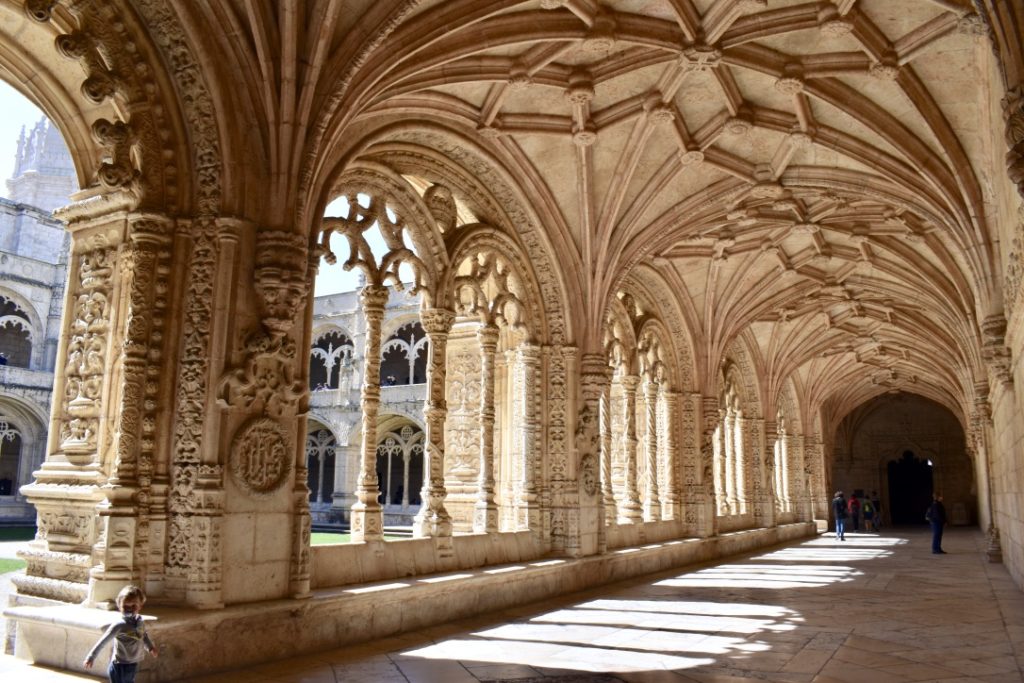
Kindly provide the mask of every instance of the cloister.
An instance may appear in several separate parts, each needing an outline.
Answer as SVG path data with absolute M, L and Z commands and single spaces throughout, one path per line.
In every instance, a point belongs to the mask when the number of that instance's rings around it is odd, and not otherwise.
M 122 585 L 143 585 L 167 653 L 144 670 L 151 680 L 170 680 L 394 634 L 630 577 L 815 535 L 828 527 L 832 491 L 880 492 L 890 521 L 921 523 L 918 498 L 942 492 L 955 524 L 976 525 L 989 536 L 985 553 L 1024 588 L 1023 306 L 1024 230 L 1024 3 L 1020 0 L 314 0 L 0 0 L 0 76 L 47 112 L 71 150 L 81 190 L 55 213 L 72 237 L 44 461 L 20 490 L 36 511 L 38 530 L 6 614 L 16 656 L 74 670 Z M 330 268 L 359 272 L 360 329 L 314 327 L 313 281 Z M 326 449 L 339 405 L 358 417 L 345 434 L 351 491 L 307 453 L 310 438 Z M 309 531 L 328 499 L 351 525 L 352 543 L 311 547 Z M 381 395 L 423 385 L 399 415 L 381 413 Z M 384 540 L 389 514 L 411 523 L 413 539 Z M 385 312 L 400 296 L 419 305 L 385 330 Z M 442 585 L 453 572 L 481 572 L 456 595 Z M 408 576 L 424 580 L 407 594 L 387 587 Z M 521 574 L 484 572 L 528 562 Z

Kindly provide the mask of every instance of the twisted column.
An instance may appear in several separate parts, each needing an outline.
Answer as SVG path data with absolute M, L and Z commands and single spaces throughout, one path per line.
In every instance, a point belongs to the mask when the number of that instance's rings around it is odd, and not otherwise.
M 661 514 L 658 480 L 658 445 L 657 422 L 657 407 L 658 385 L 656 381 L 648 377 L 643 381 L 646 430 L 645 435 L 645 455 L 646 459 L 645 486 L 647 494 L 643 504 L 643 521 L 655 521 L 659 519 Z
M 640 378 L 634 375 L 625 375 L 621 380 L 623 391 L 625 432 L 624 436 L 625 482 L 625 489 L 622 502 L 622 509 L 619 519 L 619 523 L 630 524 L 642 521 L 642 511 L 637 483 L 637 448 L 638 442 L 636 430 L 636 397 Z
M 599 401 L 599 426 L 601 474 L 601 486 L 603 506 L 605 510 L 605 521 L 608 525 L 618 518 L 618 514 L 612 482 L 612 421 L 610 399 L 610 385 L 606 384 L 603 389 Z
M 541 350 L 538 345 L 523 343 L 516 349 L 516 373 L 520 375 L 522 391 L 514 398 L 522 403 L 519 416 L 522 421 L 518 427 L 521 438 L 522 478 L 518 493 L 518 504 L 520 515 L 517 525 L 520 530 L 531 529 L 538 529 L 540 524 L 536 471 L 540 454 L 539 438 L 540 434 L 540 421 L 537 411 L 537 395 L 541 364 Z
M 478 329 L 477 336 L 481 352 L 480 456 L 480 466 L 478 484 L 478 499 L 475 506 L 473 530 L 477 533 L 489 533 L 498 531 L 498 513 L 494 491 L 495 486 L 494 471 L 494 435 L 495 413 L 494 391 L 495 383 L 495 357 L 498 339 L 498 327 L 489 324 Z
M 680 519 L 680 503 L 682 496 L 680 488 L 680 467 L 678 447 L 675 427 L 678 404 L 678 393 L 666 390 L 663 386 L 660 394 L 662 409 L 659 414 L 658 431 L 659 449 L 664 455 L 665 462 L 664 493 L 663 497 L 662 514 L 663 519 Z
M 428 340 L 427 375 L 427 399 L 424 411 L 425 418 L 423 486 L 421 492 L 422 505 L 414 520 L 413 531 L 415 537 L 450 537 L 452 532 L 451 517 L 443 505 L 447 494 L 444 484 L 444 432 L 447 415 L 446 390 L 446 356 L 447 340 L 456 316 L 452 311 L 443 309 L 426 309 L 421 312 L 421 322 Z
M 380 491 L 376 471 L 377 427 L 380 398 L 381 334 L 381 324 L 389 293 L 386 287 L 378 285 L 366 285 L 360 291 L 360 301 L 366 322 L 366 332 L 364 346 L 364 374 L 361 397 L 362 422 L 361 465 L 356 492 L 357 502 L 352 506 L 351 523 L 352 541 L 357 542 L 383 540 L 383 519 L 382 508 L 378 500 Z

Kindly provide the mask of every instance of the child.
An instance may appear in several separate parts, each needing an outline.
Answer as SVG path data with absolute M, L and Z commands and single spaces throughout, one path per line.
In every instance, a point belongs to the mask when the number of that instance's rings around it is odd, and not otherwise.
M 87 655 L 83 663 L 86 669 L 91 668 L 98 653 L 111 639 L 115 639 L 111 660 L 108 669 L 109 683 L 134 683 L 139 662 L 144 658 L 143 644 L 154 657 L 158 656 L 158 651 L 147 633 L 140 613 L 146 599 L 142 589 L 136 586 L 130 585 L 122 588 L 115 601 L 124 618 L 110 625 L 104 634 Z

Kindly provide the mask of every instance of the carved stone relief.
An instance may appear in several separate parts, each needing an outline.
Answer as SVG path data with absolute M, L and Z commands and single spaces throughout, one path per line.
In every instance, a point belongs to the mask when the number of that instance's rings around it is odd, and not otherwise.
M 234 438 L 230 458 L 230 470 L 234 480 L 241 488 L 254 495 L 263 495 L 275 492 L 287 481 L 292 465 L 292 456 L 288 431 L 284 425 L 277 421 L 269 418 L 258 418 L 250 421 L 237 432 Z

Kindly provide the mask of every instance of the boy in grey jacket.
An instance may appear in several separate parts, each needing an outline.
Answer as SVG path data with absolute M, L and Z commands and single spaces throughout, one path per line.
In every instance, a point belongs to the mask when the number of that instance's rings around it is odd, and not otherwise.
M 158 650 L 146 632 L 142 617 L 140 613 L 146 598 L 141 588 L 130 585 L 122 589 L 116 599 L 117 606 L 123 617 L 121 621 L 113 622 L 87 655 L 83 663 L 86 669 L 91 668 L 98 653 L 110 640 L 114 638 L 114 645 L 108 671 L 109 683 L 134 683 L 139 662 L 143 660 L 146 650 L 156 658 Z

